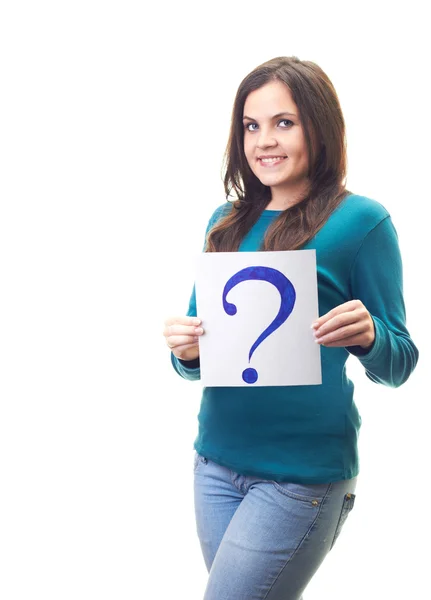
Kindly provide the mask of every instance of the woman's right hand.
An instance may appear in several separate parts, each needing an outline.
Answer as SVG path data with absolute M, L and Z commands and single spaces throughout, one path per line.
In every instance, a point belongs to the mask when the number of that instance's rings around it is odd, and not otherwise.
M 205 332 L 201 326 L 201 320 L 196 317 L 170 317 L 165 322 L 165 328 L 163 332 L 168 346 L 176 357 L 182 360 L 189 361 L 199 358 L 199 351 L 198 338 Z

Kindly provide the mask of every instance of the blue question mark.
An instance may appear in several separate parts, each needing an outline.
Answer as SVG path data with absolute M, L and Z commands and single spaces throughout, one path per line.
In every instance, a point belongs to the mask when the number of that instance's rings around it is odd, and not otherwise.
M 281 298 L 281 304 L 280 309 L 274 320 L 263 332 L 254 343 L 251 348 L 249 354 L 249 363 L 254 352 L 257 348 L 266 338 L 283 324 L 292 312 L 295 303 L 296 295 L 295 288 L 286 276 L 278 270 L 272 268 L 261 266 L 254 266 L 245 268 L 233 275 L 226 283 L 223 292 L 223 307 L 226 313 L 232 316 L 237 313 L 237 309 L 234 304 L 227 302 L 226 297 L 230 290 L 238 284 L 244 281 L 251 280 L 259 280 L 266 281 L 274 285 L 279 291 Z M 242 376 L 243 380 L 248 384 L 252 384 L 256 382 L 258 378 L 258 374 L 256 370 L 252 368 L 248 368 L 243 371 Z

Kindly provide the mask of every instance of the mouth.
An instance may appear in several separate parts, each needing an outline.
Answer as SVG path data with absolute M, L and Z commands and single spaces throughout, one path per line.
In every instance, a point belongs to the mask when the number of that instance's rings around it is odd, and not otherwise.
M 267 157 L 259 157 L 257 160 L 260 165 L 264 167 L 271 167 L 276 166 L 280 164 L 285 160 L 287 159 L 287 156 L 269 156 Z

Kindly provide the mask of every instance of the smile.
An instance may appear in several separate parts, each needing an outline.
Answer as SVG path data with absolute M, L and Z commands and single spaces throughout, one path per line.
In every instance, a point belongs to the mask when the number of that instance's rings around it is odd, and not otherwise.
M 280 164 L 281 162 L 287 158 L 288 157 L 278 156 L 280 157 L 263 158 L 259 158 L 258 161 L 261 165 L 266 167 L 268 166 L 272 166 Z

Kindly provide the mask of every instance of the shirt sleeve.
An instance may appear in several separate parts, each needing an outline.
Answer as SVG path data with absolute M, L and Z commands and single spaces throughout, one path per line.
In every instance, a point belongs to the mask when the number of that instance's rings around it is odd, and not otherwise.
M 186 361 L 179 359 L 171 352 L 171 362 L 176 372 L 185 379 L 190 380 L 200 380 L 200 362 L 199 358 L 192 361 Z M 205 232 L 205 241 L 203 251 L 205 250 L 207 236 L 212 228 L 231 208 L 231 203 L 225 203 L 225 204 L 217 208 L 210 219 Z M 187 316 L 196 317 L 197 313 L 195 287 L 194 285 L 193 288 L 189 303 L 189 307 L 187 312 Z
M 417 364 L 419 353 L 411 338 L 406 326 L 406 314 L 403 296 L 403 284 L 402 263 L 397 234 L 390 217 L 388 216 L 368 233 L 359 250 L 352 265 L 349 282 L 352 298 L 361 300 L 373 319 L 375 330 L 375 339 L 370 349 L 364 349 L 359 346 L 345 347 L 349 352 L 357 357 L 365 368 L 367 377 L 372 381 L 392 387 L 398 387 L 406 381 Z

